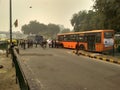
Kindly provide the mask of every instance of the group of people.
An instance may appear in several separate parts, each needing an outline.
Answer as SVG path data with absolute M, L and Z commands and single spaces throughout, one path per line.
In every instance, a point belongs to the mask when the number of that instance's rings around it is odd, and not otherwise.
M 19 42 L 19 46 L 24 49 L 26 49 L 26 45 L 28 48 L 33 47 L 33 43 L 34 44 L 32 40 L 20 40 Z
M 41 40 L 43 41 L 35 41 L 28 39 L 29 40 L 25 40 L 21 39 L 23 40 L 19 40 L 19 46 L 24 49 L 33 47 L 33 46 L 37 47 L 39 44 L 42 48 L 46 48 L 48 46 L 50 48 L 58 48 L 59 47 L 58 42 L 57 40 L 53 40 L 47 39 L 49 40 L 45 39 Z
M 60 46 L 58 41 L 56 40 L 47 40 L 48 46 L 51 48 L 58 48 Z
M 27 40 L 22 39 L 17 41 L 17 45 L 24 49 L 28 48 L 32 48 L 33 46 L 37 47 L 39 44 L 42 48 L 46 48 L 48 46 L 50 48 L 58 48 L 63 46 L 56 40 L 55 39 L 53 40 L 47 39 L 49 40 L 44 39 L 41 41 L 34 41 L 29 39 Z M 78 53 L 80 49 L 79 44 L 79 42 L 77 42 L 76 47 L 76 54 L 79 55 L 79 53 Z M 12 49 L 15 45 L 16 44 L 12 43 L 11 47 Z

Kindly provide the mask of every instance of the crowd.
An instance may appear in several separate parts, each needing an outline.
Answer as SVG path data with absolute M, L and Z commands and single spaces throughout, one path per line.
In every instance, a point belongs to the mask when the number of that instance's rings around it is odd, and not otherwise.
M 60 46 L 57 40 L 53 40 L 47 39 L 49 40 L 45 39 L 41 40 L 43 41 L 34 41 L 29 39 L 27 40 L 20 39 L 22 40 L 19 40 L 18 45 L 22 48 L 24 49 L 29 48 L 41 46 L 43 48 L 49 47 L 50 48 L 56 48 L 60 47 Z

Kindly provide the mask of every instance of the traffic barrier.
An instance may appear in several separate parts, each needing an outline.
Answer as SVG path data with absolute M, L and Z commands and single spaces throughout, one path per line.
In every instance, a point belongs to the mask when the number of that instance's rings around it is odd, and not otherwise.
M 105 61 L 114 63 L 119 64 L 120 64 L 120 59 L 119 61 L 108 58 L 97 56 L 93 56 L 93 55 L 80 52 L 79 53 L 80 55 L 87 56 L 91 58 L 95 58 L 96 59 Z M 72 52 L 75 53 L 75 51 Z

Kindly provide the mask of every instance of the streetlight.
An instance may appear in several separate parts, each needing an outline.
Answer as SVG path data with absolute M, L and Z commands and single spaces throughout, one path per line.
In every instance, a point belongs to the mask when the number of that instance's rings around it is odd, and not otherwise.
M 12 44 L 12 0 L 10 0 L 10 18 L 9 16 L 10 20 L 10 48 Z

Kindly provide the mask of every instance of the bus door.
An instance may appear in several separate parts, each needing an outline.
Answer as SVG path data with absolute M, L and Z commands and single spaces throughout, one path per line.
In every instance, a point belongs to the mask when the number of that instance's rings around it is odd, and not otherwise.
M 95 51 L 95 35 L 87 35 L 87 41 L 88 51 Z

